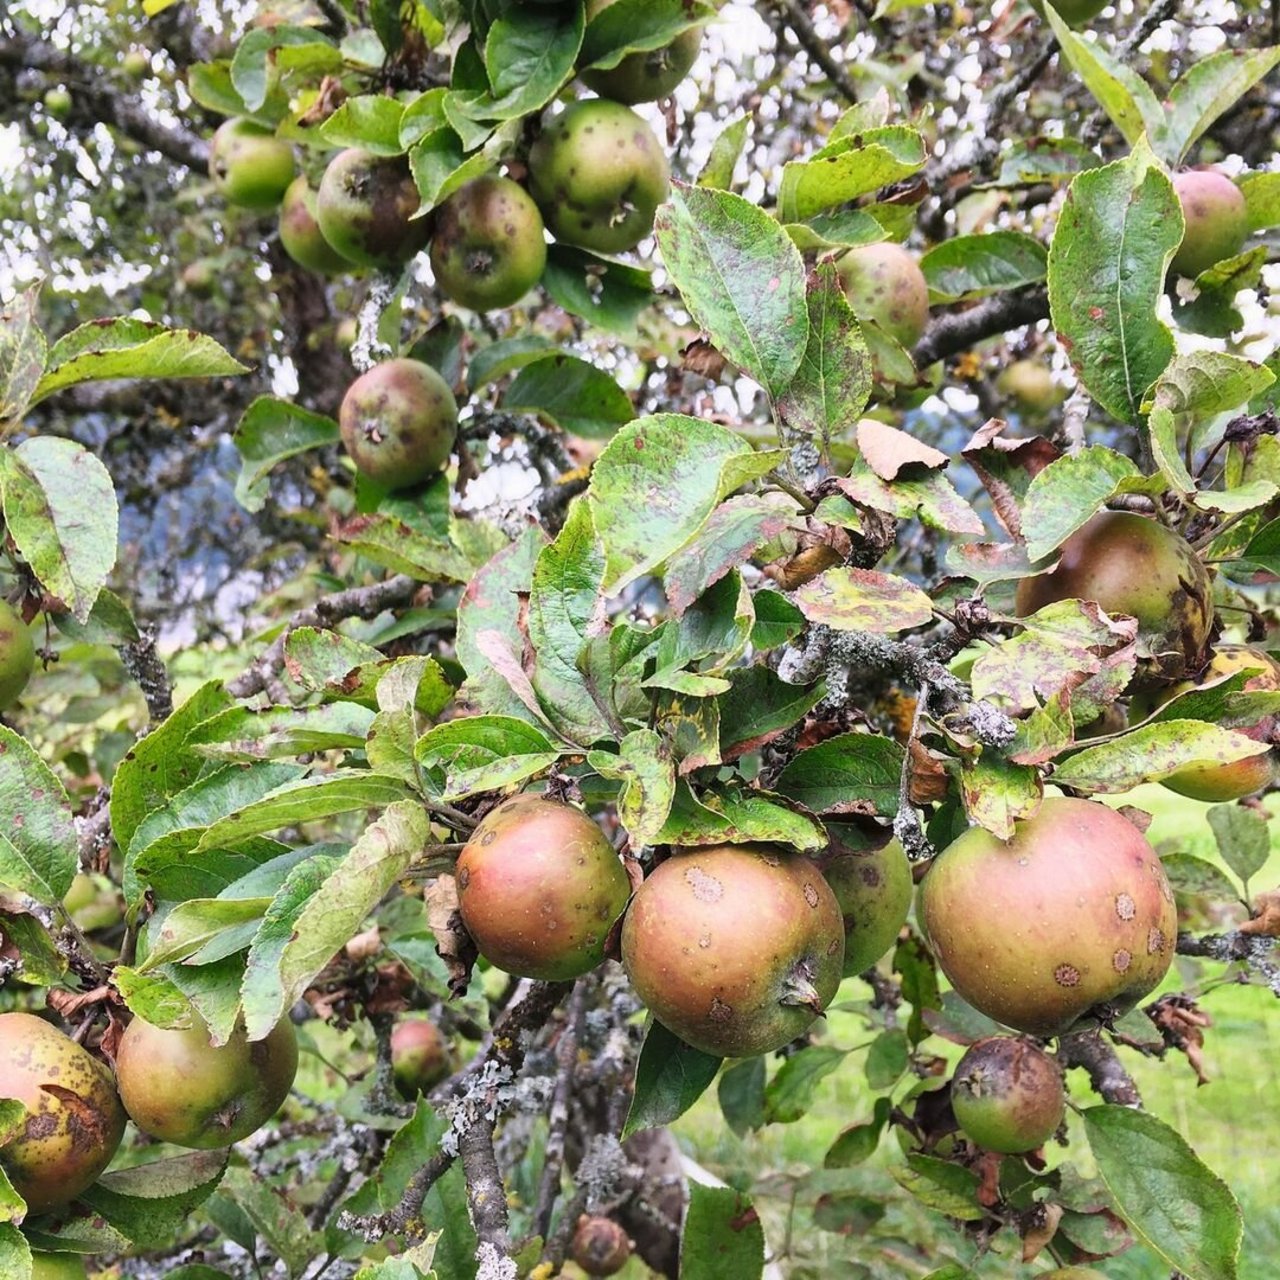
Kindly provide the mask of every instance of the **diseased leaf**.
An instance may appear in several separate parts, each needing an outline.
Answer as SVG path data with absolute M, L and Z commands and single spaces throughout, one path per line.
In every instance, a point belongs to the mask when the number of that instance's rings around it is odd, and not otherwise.
M 827 570 L 793 592 L 792 597 L 809 621 L 841 630 L 892 633 L 924 625 L 932 619 L 932 601 L 922 590 L 904 579 L 875 571 L 842 566 Z
M 904 753 L 902 747 L 890 739 L 872 734 L 848 733 L 834 737 L 798 753 L 785 765 L 776 782 L 777 790 L 818 813 L 831 815 L 856 813 L 893 817 L 898 811 L 900 780 Z
M 689 1202 L 681 1235 L 679 1274 L 682 1280 L 724 1280 L 731 1275 L 736 1280 L 760 1280 L 764 1265 L 764 1235 L 759 1216 L 746 1193 L 727 1187 L 713 1187 L 691 1180 L 689 1184 Z
M 805 355 L 809 331 L 804 265 L 799 253 L 780 225 L 762 210 L 741 197 L 725 191 L 674 183 L 669 201 L 658 209 L 654 229 L 665 265 L 696 323 L 706 332 L 711 342 L 731 361 L 777 399 L 789 386 Z

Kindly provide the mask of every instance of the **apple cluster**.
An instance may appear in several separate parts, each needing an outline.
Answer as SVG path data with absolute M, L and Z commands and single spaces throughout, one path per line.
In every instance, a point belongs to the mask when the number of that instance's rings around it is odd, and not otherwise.
M 291 1088 L 297 1067 L 297 1040 L 291 1023 L 284 1019 L 263 1040 L 249 1041 L 240 1026 L 223 1045 L 214 1044 L 208 1028 L 196 1012 L 187 1028 L 163 1029 L 134 1016 L 117 1048 L 114 1073 L 98 1058 L 46 1020 L 25 1012 L 0 1013 L 0 1097 L 15 1099 L 24 1106 L 27 1116 L 0 1147 L 0 1165 L 33 1216 L 57 1210 L 80 1197 L 105 1171 L 120 1144 L 128 1120 L 154 1139 L 193 1149 L 223 1148 L 254 1133 L 279 1109 Z

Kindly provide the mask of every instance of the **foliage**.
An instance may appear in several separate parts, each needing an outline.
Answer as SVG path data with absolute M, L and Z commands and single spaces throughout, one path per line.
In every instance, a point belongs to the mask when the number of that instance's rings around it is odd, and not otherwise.
M 1246 641 L 1266 666 L 1280 574 L 1275 329 L 1265 291 L 1280 206 L 1270 18 L 1247 3 L 1226 32 L 1196 6 L 1067 22 L 1054 10 L 623 0 L 286 0 L 209 15 L 190 0 L 115 1 L 75 18 L 23 0 L 0 18 L 0 579 L 36 643 L 36 670 L 0 730 L 0 1008 L 46 1011 L 110 1064 L 130 1018 L 251 1048 L 291 1018 L 304 1051 L 299 1085 L 272 1126 L 233 1151 L 160 1156 L 129 1138 L 107 1173 L 64 1210 L 33 1215 L 3 1171 L 24 1105 L 0 1098 L 0 1273 L 27 1280 L 33 1251 L 82 1254 L 127 1276 L 237 1276 L 269 1259 L 283 1275 L 486 1280 L 560 1273 L 583 1212 L 613 1219 L 660 1275 L 814 1275 L 805 1251 L 752 1204 L 785 1188 L 844 1275 L 962 1277 L 985 1264 L 1085 1266 L 1130 1250 L 1194 1280 L 1251 1275 L 1235 1196 L 1164 1117 L 1145 1110 L 1124 1056 L 1184 1057 L 1204 1081 L 1205 994 L 1236 978 L 1279 994 L 1280 897 L 1265 880 L 1280 694 L 1221 656 Z M 950 1104 L 950 1046 L 987 1041 L 1013 1004 L 977 982 L 962 1001 L 938 968 L 953 940 L 910 919 L 839 993 L 838 907 L 811 884 L 838 852 L 875 893 L 890 836 L 920 870 L 969 830 L 989 863 L 969 890 L 1001 907 L 978 949 L 1022 938 L 1004 994 L 1038 963 L 1057 985 L 1122 994 L 1020 1013 L 1064 1075 L 1075 1119 L 1041 1150 L 1003 1157 L 964 1136 Z M 1037 850 L 1046 897 L 1018 907 L 1017 839 L 1036 819 L 1205 771 L 1255 793 L 1193 814 L 1218 856 L 1146 846 L 1140 810 L 1118 818 L 1162 921 L 1178 906 L 1177 965 L 1164 927 L 1138 984 L 1086 981 L 1062 956 L 1085 896 L 1066 841 Z M 742 1139 L 804 1121 L 852 1071 L 871 1107 L 803 1165 L 724 1185 L 672 1176 L 671 1124 L 715 1094 L 725 1126 Z M 597 921 L 564 858 L 538 888 L 539 841 L 519 842 L 481 918 L 460 909 L 497 805 L 520 791 L 573 807 L 611 882 Z M 832 926 L 794 933 L 758 994 L 774 1054 L 721 1061 L 737 991 L 759 976 L 776 902 L 737 866 L 744 844 Z M 682 884 L 684 917 L 636 985 L 683 1018 L 690 1044 L 642 1011 L 620 959 L 620 901 L 659 868 Z M 476 287 L 500 256 L 492 218 L 473 242 L 467 217 L 502 172 L 523 224 L 552 230 L 494 295 Z M 393 1087 L 392 1030 L 409 1009 L 431 1016 L 450 1075 L 407 1103 Z M 1188 162 L 1220 164 L 1234 220 L 1207 264 L 1178 250 L 1203 217 L 1175 179 Z M 486 927 L 538 955 L 562 901 L 585 934 L 571 965 L 504 973 L 486 951 Z M 693 73 L 662 104 L 579 106 L 587 82 L 630 103 L 697 42 L 739 79 Z M 295 168 L 320 195 L 291 208 L 327 277 L 286 253 L 272 207 Z M 428 391 L 338 411 L 352 383 L 394 359 Z M 1100 519 L 1177 548 L 1156 565 L 1141 547 L 1080 552 Z M 226 119 L 250 141 L 234 184 L 209 139 Z M 1034 404 L 999 375 L 1014 363 L 1043 370 Z M 1131 922 L 1138 894 L 1111 890 L 1088 906 Z M 909 289 L 872 269 L 852 283 L 852 257 L 909 267 Z M 847 929 L 870 915 L 847 879 L 838 888 Z M 67 895 L 84 871 L 98 908 L 91 916 Z M 429 457 L 394 452 L 415 429 L 432 436 Z M 711 903 L 751 898 L 710 934 Z M 871 1195 L 865 1171 L 880 1161 L 895 1189 Z M 1135 924 L 1110 962 L 1128 972 Z M 449 420 L 420 422 L 423 395 Z

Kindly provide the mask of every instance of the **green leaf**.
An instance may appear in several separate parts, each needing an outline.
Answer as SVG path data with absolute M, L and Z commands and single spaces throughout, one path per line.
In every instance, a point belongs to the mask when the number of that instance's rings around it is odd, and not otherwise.
M 749 752 L 756 751 L 802 719 L 825 696 L 826 686 L 821 682 L 811 687 L 785 683 L 766 665 L 754 665 L 729 672 L 732 688 L 718 698 L 720 714 L 720 744 L 723 761 L 732 761 Z
M 726 1068 L 720 1076 L 717 1088 L 717 1094 L 723 1116 L 732 1131 L 741 1138 L 749 1131 L 763 1126 L 766 1122 L 764 1099 L 766 1072 L 764 1057 L 757 1056 L 741 1060 Z
M 3 832 L 0 836 L 0 885 L 27 895 L 46 906 L 57 906 L 67 893 L 79 865 L 78 846 L 70 805 L 61 783 L 26 740 L 6 726 L 0 725 L 0 811 L 5 815 Z
M 1028 557 L 1034 562 L 1042 559 L 1055 550 L 1090 519 L 1116 492 L 1122 481 L 1141 476 L 1138 469 L 1127 457 L 1101 445 L 1093 445 L 1056 459 L 1038 473 L 1028 488 L 1022 514 L 1022 527 L 1026 532 Z
M 617 0 L 613 4 L 597 9 L 586 28 L 579 64 L 580 68 L 613 69 L 628 53 L 661 49 L 689 28 L 709 21 L 715 17 L 715 9 L 706 4 L 692 4 L 685 0 Z
M 593 439 L 609 439 L 617 428 L 636 417 L 630 399 L 613 378 L 589 363 L 574 356 L 557 353 L 538 360 L 524 367 L 502 396 L 502 408 L 511 413 L 527 412 L 544 416 L 570 434 Z
M 413 754 L 426 769 L 443 769 L 446 781 L 441 798 L 451 801 L 478 793 L 506 789 L 546 771 L 556 762 L 560 751 L 539 729 L 525 721 L 513 717 L 483 715 L 459 718 L 436 726 L 419 738 Z
M 1129 144 L 1135 149 L 1148 133 L 1154 143 L 1158 141 L 1166 126 L 1165 111 L 1154 93 L 1138 73 L 1097 43 L 1088 41 L 1071 31 L 1050 5 L 1045 5 L 1045 12 L 1063 53 L 1099 104 Z
M 924 625 L 932 619 L 932 601 L 924 591 L 902 578 L 870 570 L 838 566 L 825 571 L 793 592 L 792 598 L 810 622 L 829 626 L 837 630 L 893 633 Z
M 1047 251 L 1033 236 L 1014 231 L 997 231 L 980 234 L 953 237 L 927 251 L 919 262 L 928 284 L 932 301 L 950 302 L 980 298 L 1001 291 L 1038 283 L 1046 279 Z
M 681 1237 L 679 1273 L 682 1280 L 760 1280 L 764 1265 L 764 1233 L 758 1214 L 745 1193 L 726 1187 L 711 1187 L 690 1179 L 688 1205 Z
M 977 1175 L 968 1169 L 939 1158 L 915 1154 L 907 1156 L 907 1166 L 890 1168 L 891 1176 L 925 1206 L 961 1221 L 976 1221 L 985 1216 L 985 1211 L 978 1202 L 977 1195 L 979 1184 Z
M 1280 172 L 1265 171 L 1243 175 L 1237 184 L 1245 198 L 1250 231 L 1265 230 L 1280 224 Z
M 828 739 L 793 756 L 779 775 L 775 786 L 779 791 L 818 813 L 829 815 L 855 813 L 892 817 L 898 812 L 900 779 L 904 756 L 902 747 L 890 739 L 873 734 L 845 733 Z
M 866 129 L 834 139 L 810 160 L 791 162 L 784 166 L 779 190 L 778 205 L 781 220 L 788 223 L 801 222 L 821 212 L 849 202 L 919 171 L 927 158 L 923 137 L 913 127 L 899 125 Z
M 8 434 L 23 416 L 35 392 L 45 367 L 47 349 L 46 340 L 36 320 L 40 284 L 35 284 L 16 296 L 0 313 L 0 434 Z
M 1207 818 L 1223 860 L 1240 879 L 1247 890 L 1248 882 L 1265 866 L 1270 854 L 1270 838 L 1268 822 L 1265 816 L 1253 809 L 1231 804 L 1215 806 L 1208 811 Z
M 127 318 L 93 321 L 62 337 L 50 350 L 47 368 L 32 396 L 33 405 L 63 388 L 92 380 L 136 378 L 164 379 L 232 376 L 248 372 L 248 367 L 235 360 L 212 338 L 186 330 L 171 330 L 158 323 Z
M 801 1049 L 787 1058 L 768 1084 L 764 1098 L 767 1123 L 792 1123 L 801 1119 L 812 1108 L 818 1087 L 822 1081 L 840 1067 L 848 1052 L 831 1046 L 813 1045 Z
M 77 1198 L 137 1246 L 147 1249 L 160 1249 L 170 1247 L 184 1230 L 194 1209 L 205 1201 L 219 1185 L 227 1166 L 229 1150 L 191 1152 L 181 1156 L 152 1162 L 106 1175 Z
M 650 1021 L 636 1069 L 633 1095 L 621 1136 L 624 1140 L 635 1132 L 667 1125 L 683 1114 L 697 1101 L 714 1079 L 722 1059 L 693 1048 L 656 1021 Z
M 240 706 L 231 708 L 200 725 L 188 738 L 188 746 L 207 759 L 222 761 L 244 761 L 297 756 L 304 753 L 363 747 L 373 718 L 372 710 L 349 702 L 302 707 L 278 706 L 256 709 Z
M 401 139 L 401 126 L 405 111 L 405 104 L 396 98 L 380 94 L 367 94 L 347 98 L 320 126 L 318 133 L 332 147 L 357 147 L 378 156 L 394 156 L 402 154 L 405 149 Z
M 138 972 L 146 972 L 164 963 L 188 959 L 213 940 L 244 925 L 258 922 L 272 902 L 270 896 L 258 898 L 220 899 L 192 899 L 180 904 L 167 914 L 158 928 L 152 923 L 148 928 L 149 949 L 145 962 L 138 966 Z M 247 946 L 252 936 L 251 932 L 242 945 Z M 222 949 L 224 955 L 243 948 L 235 947 L 229 952 Z
M 1246 93 L 1269 74 L 1280 62 L 1280 47 L 1253 50 L 1229 48 L 1193 61 L 1181 77 L 1169 90 L 1167 127 L 1159 154 L 1172 164 L 1182 162 L 1194 144 L 1217 119 L 1240 102 Z
M 0 485 L 6 530 L 42 585 L 52 595 L 63 602 L 79 622 L 87 622 L 95 601 L 115 563 L 118 533 L 118 509 L 114 487 L 107 469 L 95 456 L 74 440 L 52 436 L 38 436 L 27 439 L 15 449 L 0 449 Z
M 113 781 L 110 805 L 112 832 L 118 846 L 127 851 L 139 825 L 145 817 L 195 781 L 205 761 L 198 753 L 184 745 L 195 726 L 231 706 L 232 700 L 219 681 L 211 681 L 198 689 L 164 721 L 136 743 L 117 768 Z
M 830 1169 L 847 1168 L 864 1162 L 875 1153 L 892 1109 L 891 1100 L 887 1097 L 876 1098 L 872 1121 L 853 1126 L 843 1131 L 828 1150 L 824 1159 L 824 1167 Z
M 338 425 L 333 419 L 271 396 L 260 396 L 252 402 L 239 421 L 232 438 L 242 458 L 242 467 L 236 481 L 235 498 L 246 510 L 253 512 L 261 510 L 268 494 L 267 474 L 282 461 L 306 451 L 336 444 L 340 438 Z
M 246 1030 L 251 1040 L 265 1036 L 336 952 L 357 933 L 366 916 L 397 881 L 413 859 L 430 841 L 429 821 L 423 809 L 413 801 L 391 803 L 377 821 L 368 826 L 347 855 L 293 912 L 300 899 L 296 887 L 313 863 L 303 864 L 291 874 L 280 894 L 290 905 L 279 919 L 269 913 L 250 951 L 242 992 Z M 318 877 L 309 874 L 306 878 L 308 888 Z
M 1176 894 L 1187 896 L 1207 896 L 1219 902 L 1230 902 L 1236 898 L 1237 890 L 1228 877 L 1214 864 L 1186 853 L 1175 852 L 1161 857 L 1161 861 L 1170 883 Z
M 725 190 L 731 190 L 734 170 L 745 146 L 751 123 L 750 115 L 744 115 L 727 124 L 713 141 L 708 157 L 697 179 L 697 185 Z
M 793 380 L 779 398 L 778 408 L 789 427 L 826 443 L 863 414 L 872 389 L 872 362 L 859 325 L 842 287 L 834 263 L 822 261 L 807 281 L 809 332 L 805 353 Z
M 254 114 L 263 107 L 282 73 L 303 72 L 317 76 L 341 69 L 343 61 L 342 54 L 334 44 L 312 28 L 282 24 L 250 30 L 237 46 L 230 68 L 231 82 L 249 112 Z
M 1194 764 L 1228 764 L 1268 752 L 1270 745 L 1209 723 L 1193 720 L 1172 720 L 1142 726 L 1108 742 L 1084 749 L 1056 766 L 1053 782 L 1091 794 L 1124 792 L 1143 782 L 1162 780 Z
M 654 228 L 666 267 L 695 322 L 718 350 L 776 399 L 789 385 L 805 357 L 809 327 L 803 260 L 782 227 L 757 206 L 732 193 L 674 183 L 669 202 L 659 207 Z
M 1082 1114 L 1088 1138 L 1101 1175 L 1115 1201 L 1117 1210 L 1141 1240 L 1170 1266 L 1183 1272 L 1192 1280 L 1235 1280 L 1243 1227 L 1239 1206 L 1226 1184 L 1209 1170 L 1179 1135 L 1150 1113 L 1113 1105 L 1087 1107 Z
M 686 783 L 678 781 L 669 819 L 655 838 L 654 843 L 696 846 L 735 843 L 771 842 L 789 845 L 804 851 L 825 848 L 828 842 L 825 830 L 815 818 L 783 798 L 761 790 L 740 788 L 705 789 L 696 798 Z
M 1169 261 L 1181 240 L 1184 224 L 1181 209 L 1169 178 L 1154 164 L 1149 148 L 1142 144 L 1126 159 L 1078 175 L 1072 183 L 1050 247 L 1048 280 L 1051 317 L 1083 384 L 1098 403 L 1121 422 L 1137 423 L 1148 388 L 1164 373 L 1175 351 L 1171 334 L 1156 314 Z
M 853 502 L 895 515 L 901 519 L 918 519 L 928 527 L 947 532 L 974 535 L 986 532 L 981 518 L 959 494 L 941 470 L 924 470 L 916 466 L 898 474 L 892 482 L 885 481 L 870 468 L 864 459 L 858 458 L 848 476 L 837 478 L 835 482 L 842 493 Z
M 910 1045 L 905 1031 L 899 1028 L 893 1028 L 881 1032 L 870 1045 L 865 1065 L 866 1080 L 870 1088 L 878 1092 L 891 1088 L 907 1070 L 910 1058 Z
M 301 1277 L 313 1257 L 324 1254 L 323 1246 L 310 1229 L 302 1212 L 291 1200 L 269 1181 L 256 1175 L 249 1168 L 236 1165 L 228 1170 L 223 1183 L 223 1191 L 248 1218 L 269 1249 L 284 1265 L 289 1278 Z
M 697 535 L 722 499 L 748 481 L 765 474 L 783 459 L 779 451 L 756 453 L 742 437 L 709 421 L 675 414 L 660 414 L 636 420 L 621 429 L 595 462 L 588 491 L 595 526 L 607 556 L 606 589 L 615 596 L 628 584 L 659 567 Z
M 207 828 L 195 848 L 196 853 L 243 841 L 251 836 L 343 813 L 391 805 L 405 798 L 405 786 L 398 780 L 374 775 L 362 770 L 350 769 L 289 780 L 262 796 L 222 816 Z
M 637 317 L 654 302 L 650 272 L 628 264 L 606 260 L 569 245 L 553 244 L 549 248 L 546 268 L 541 283 L 550 298 L 564 310 L 607 332 L 632 337 L 635 333 Z
M 628 833 L 633 850 L 653 843 L 668 818 L 675 797 L 676 775 L 670 747 L 664 738 L 653 729 L 641 728 L 628 733 L 619 743 L 617 756 L 593 751 L 588 754 L 586 763 L 604 777 L 623 782 L 617 801 L 618 818 Z
M 575 62 L 582 45 L 584 25 L 581 13 L 576 11 L 567 23 L 556 12 L 536 9 L 510 11 L 490 26 L 484 49 L 484 59 L 494 101 L 484 105 L 483 112 L 504 119 L 512 119 L 535 112 L 551 101 L 559 90 L 573 75 Z

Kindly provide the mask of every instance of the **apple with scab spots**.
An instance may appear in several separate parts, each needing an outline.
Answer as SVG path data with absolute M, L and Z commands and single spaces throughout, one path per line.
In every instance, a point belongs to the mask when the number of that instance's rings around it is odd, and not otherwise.
M 341 151 L 327 166 L 316 195 L 315 216 L 323 238 L 343 259 L 361 266 L 391 268 L 404 264 L 425 247 L 429 234 L 428 220 L 412 218 L 421 204 L 418 190 L 404 157 L 378 157 L 356 147 Z
M 570 1253 L 573 1260 L 589 1277 L 605 1277 L 615 1275 L 625 1266 L 632 1253 L 633 1245 L 625 1229 L 619 1224 L 606 1217 L 582 1215 L 578 1223 L 571 1244 Z
M 924 276 L 914 256 L 900 245 L 888 241 L 855 247 L 845 253 L 836 265 L 841 284 L 858 320 L 869 320 L 904 347 L 910 349 L 920 340 L 928 323 L 929 309 L 928 287 Z
M 554 981 L 570 980 L 592 970 L 604 961 L 607 938 L 630 897 L 630 878 L 605 834 L 588 815 L 568 804 L 524 794 L 506 801 L 489 813 L 475 829 L 458 858 L 455 875 L 461 916 L 481 955 L 511 975 Z
M 0 1098 L 14 1098 L 26 1108 L 26 1117 L 14 1136 L 0 1148 L 0 1166 L 34 1215 L 68 1204 L 99 1178 L 108 1166 L 123 1136 L 126 1118 L 109 1068 L 44 1019 L 25 1013 L 13 1012 L 0 1015 Z
M 1064 1120 L 1065 1096 L 1061 1071 L 1055 1060 L 1030 1041 L 1015 1037 L 993 1036 L 974 1043 L 959 1061 L 952 1080 L 951 1101 L 956 1119 L 967 1138 L 986 1150 L 1009 1155 L 1035 1151 L 1051 1138 Z
M 416 486 L 438 473 L 448 461 L 456 439 L 458 410 L 452 391 L 437 371 L 421 361 L 402 358 L 383 362 L 359 377 L 346 391 L 339 412 L 339 425 L 344 447 L 359 471 L 386 489 L 397 490 Z
M 1057 553 L 1058 561 L 1052 571 L 1020 580 L 1016 595 L 1016 612 L 1023 618 L 1052 603 L 1071 598 L 1096 602 L 1108 615 L 1129 615 L 1137 620 L 1141 658 L 1137 678 L 1138 685 L 1179 678 L 1199 665 L 1212 627 L 1214 612 L 1210 575 L 1192 547 L 1180 534 L 1155 520 L 1128 512 L 1104 511 L 1096 514 L 1062 544 Z
M 805 1033 L 835 995 L 843 970 L 844 921 L 834 893 L 809 857 L 770 846 L 745 844 L 683 850 L 661 863 L 641 885 L 626 916 L 622 934 L 622 961 L 637 993 L 659 1022 L 697 1049 L 724 1057 L 747 1057 L 776 1050 Z
M 895 838 L 876 846 L 856 828 L 828 822 L 829 847 L 817 861 L 840 906 L 845 930 L 844 977 L 860 974 L 873 966 L 894 944 L 907 918 L 913 894 L 911 867 L 901 843 Z
M 970 828 L 943 851 L 927 871 L 919 889 L 918 914 L 941 968 L 959 994 L 982 1013 L 1014 1029 L 1039 1036 L 1059 1035 L 1081 1022 L 1107 1021 L 1124 1013 L 1159 984 L 1172 962 L 1177 926 L 1174 897 L 1159 859 L 1143 835 L 1123 816 L 1097 801 L 1052 796 L 1004 842 L 981 828 Z

